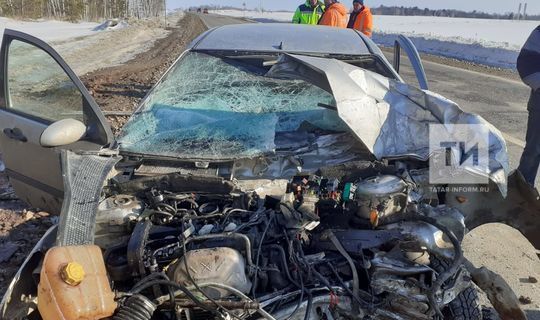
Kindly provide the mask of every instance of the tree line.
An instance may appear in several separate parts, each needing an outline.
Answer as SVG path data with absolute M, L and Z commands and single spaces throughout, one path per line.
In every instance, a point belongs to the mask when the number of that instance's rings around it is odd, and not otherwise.
M 372 12 L 377 15 L 387 15 L 410 16 L 433 16 L 448 17 L 467 18 L 490 19 L 499 19 L 514 20 L 516 13 L 504 13 L 500 14 L 494 13 L 487 13 L 475 10 L 470 12 L 466 11 L 450 9 L 440 9 L 436 10 L 425 8 L 397 6 L 386 6 L 382 5 L 371 9 Z M 190 10 L 195 10 L 198 8 L 206 8 L 210 10 L 243 10 L 243 8 L 223 5 L 204 5 L 202 6 L 196 6 L 190 7 Z M 524 17 L 520 16 L 522 20 L 533 20 L 537 21 L 540 20 L 540 15 L 528 15 Z M 275 12 L 284 11 L 286 10 L 274 10 Z M 256 8 L 255 10 L 260 10 L 260 8 Z
M 165 14 L 165 0 L 0 0 L 0 15 L 10 17 L 35 19 L 42 18 L 76 21 L 95 21 L 110 18 L 120 18 L 129 17 L 144 18 L 161 16 Z
M 505 13 L 501 14 L 493 13 L 487 13 L 475 10 L 470 12 L 451 9 L 444 9 L 434 10 L 426 8 L 422 9 L 418 7 L 388 6 L 380 5 L 382 6 L 370 9 L 374 14 L 381 15 L 415 16 L 436 16 L 445 17 L 468 18 L 491 19 L 502 19 L 513 20 L 515 17 L 515 13 Z M 531 20 L 540 20 L 540 15 L 527 15 L 526 17 L 522 17 L 522 19 Z

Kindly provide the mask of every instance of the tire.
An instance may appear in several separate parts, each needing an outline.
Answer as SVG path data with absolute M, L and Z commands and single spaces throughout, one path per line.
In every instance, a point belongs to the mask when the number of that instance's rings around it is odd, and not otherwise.
M 471 286 L 462 291 L 456 298 L 441 310 L 444 316 L 444 320 L 482 320 L 483 318 L 476 287 Z M 450 264 L 448 260 L 434 256 L 430 256 L 431 267 L 438 272 L 442 272 L 449 268 Z

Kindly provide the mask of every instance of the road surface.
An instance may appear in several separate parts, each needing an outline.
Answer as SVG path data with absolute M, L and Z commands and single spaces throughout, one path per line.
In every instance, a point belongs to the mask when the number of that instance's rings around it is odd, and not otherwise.
M 438 93 L 456 102 L 465 111 L 480 115 L 500 130 L 507 142 L 510 168 L 512 170 L 518 166 L 520 157 L 525 144 L 527 117 L 527 111 L 526 106 L 530 92 L 529 88 L 520 81 L 446 65 L 424 60 L 424 66 L 431 91 Z M 230 24 L 244 23 L 248 20 L 213 14 L 204 14 L 199 16 L 209 28 Z M 402 66 L 401 71 L 402 75 L 407 82 L 417 84 L 412 70 L 406 58 L 402 58 Z M 391 62 L 392 56 L 391 50 L 383 50 Z M 537 180 L 537 189 L 540 184 L 540 176 Z

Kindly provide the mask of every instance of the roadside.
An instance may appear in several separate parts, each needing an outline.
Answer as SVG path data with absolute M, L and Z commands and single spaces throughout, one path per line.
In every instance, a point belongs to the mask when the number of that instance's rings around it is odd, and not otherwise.
M 477 72 L 488 75 L 491 75 L 508 79 L 508 80 L 521 81 L 519 75 L 516 70 L 505 68 L 500 68 L 489 66 L 467 61 L 451 58 L 444 57 L 426 53 L 420 53 L 423 62 L 427 61 L 443 65 L 458 68 L 470 71 Z M 387 56 L 393 56 L 393 47 L 381 47 L 382 51 Z
M 151 48 L 123 65 L 109 67 L 92 72 L 80 77 L 102 110 L 106 112 L 108 119 L 111 123 L 115 135 L 129 117 L 150 88 L 157 82 L 162 75 L 185 49 L 186 45 L 206 29 L 200 19 L 193 15 L 186 15 L 179 23 L 165 38 L 157 40 Z
M 79 37 L 61 41 L 56 41 L 52 43 L 53 48 L 59 53 L 74 70 L 78 76 L 106 67 L 118 66 L 135 58 L 136 55 L 143 53 L 149 50 L 154 46 L 155 42 L 168 36 L 171 32 L 171 28 L 165 28 L 162 20 L 154 19 L 140 21 L 134 20 L 127 22 L 127 26 L 120 26 L 112 30 L 103 31 L 90 36 Z M 181 16 L 174 16 L 174 23 L 183 16 Z
M 181 18 L 175 26 L 165 31 L 157 26 L 153 29 L 147 25 L 95 35 L 73 39 L 76 43 L 65 41 L 54 42 L 53 46 L 79 74 L 88 70 L 95 70 L 80 77 L 91 91 L 98 104 L 106 111 L 133 111 L 145 94 L 182 52 L 190 41 L 206 29 L 198 18 L 190 14 Z M 3 295 L 12 278 L 28 254 L 47 229 L 57 222 L 58 217 L 50 215 L 37 209 L 28 208 L 23 202 L 15 198 L 6 176 L 3 172 L 0 176 L 0 296 Z M 127 117 L 110 116 L 109 119 L 116 131 L 126 121 Z M 109 53 L 114 54 L 115 51 L 123 52 L 112 59 L 106 58 Z M 118 65 L 127 57 L 132 57 L 126 64 Z M 97 70 L 101 65 L 108 67 Z M 141 44 L 140 39 L 146 39 Z M 123 39 L 128 36 L 132 39 Z M 139 33 L 146 29 L 144 33 Z

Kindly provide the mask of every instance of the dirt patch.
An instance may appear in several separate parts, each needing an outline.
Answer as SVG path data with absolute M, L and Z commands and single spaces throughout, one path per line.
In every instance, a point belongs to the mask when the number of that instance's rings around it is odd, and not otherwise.
M 529 320 L 540 320 L 540 288 L 537 280 L 540 276 L 540 262 L 536 254 L 535 248 L 516 230 L 504 224 L 488 224 L 478 227 L 467 234 L 463 242 L 463 248 L 465 257 L 471 261 L 476 267 L 484 266 L 502 276 L 514 291 L 518 297 L 524 297 L 521 302 L 522 308 L 527 315 Z M 481 298 L 481 304 L 488 306 L 489 304 L 486 297 L 482 293 Z M 487 320 L 494 320 L 499 318 L 494 314 Z
M 0 193 L 1 197 L 0 204 L 0 295 L 3 295 L 9 284 L 19 267 L 42 236 L 53 224 L 57 222 L 58 217 L 53 217 L 46 213 L 28 209 L 26 204 L 19 200 L 13 199 L 13 192 L 5 174 L 0 174 Z
M 145 52 L 138 55 L 127 63 L 119 66 L 105 68 L 85 75 L 81 78 L 102 110 L 109 112 L 129 113 L 135 109 L 148 91 L 159 79 L 185 49 L 192 40 L 206 29 L 200 19 L 193 15 L 187 14 L 179 23 L 178 27 L 174 28 L 165 38 L 157 40 L 152 48 Z M 128 119 L 128 115 L 110 115 L 106 115 L 110 122 L 115 135 Z

